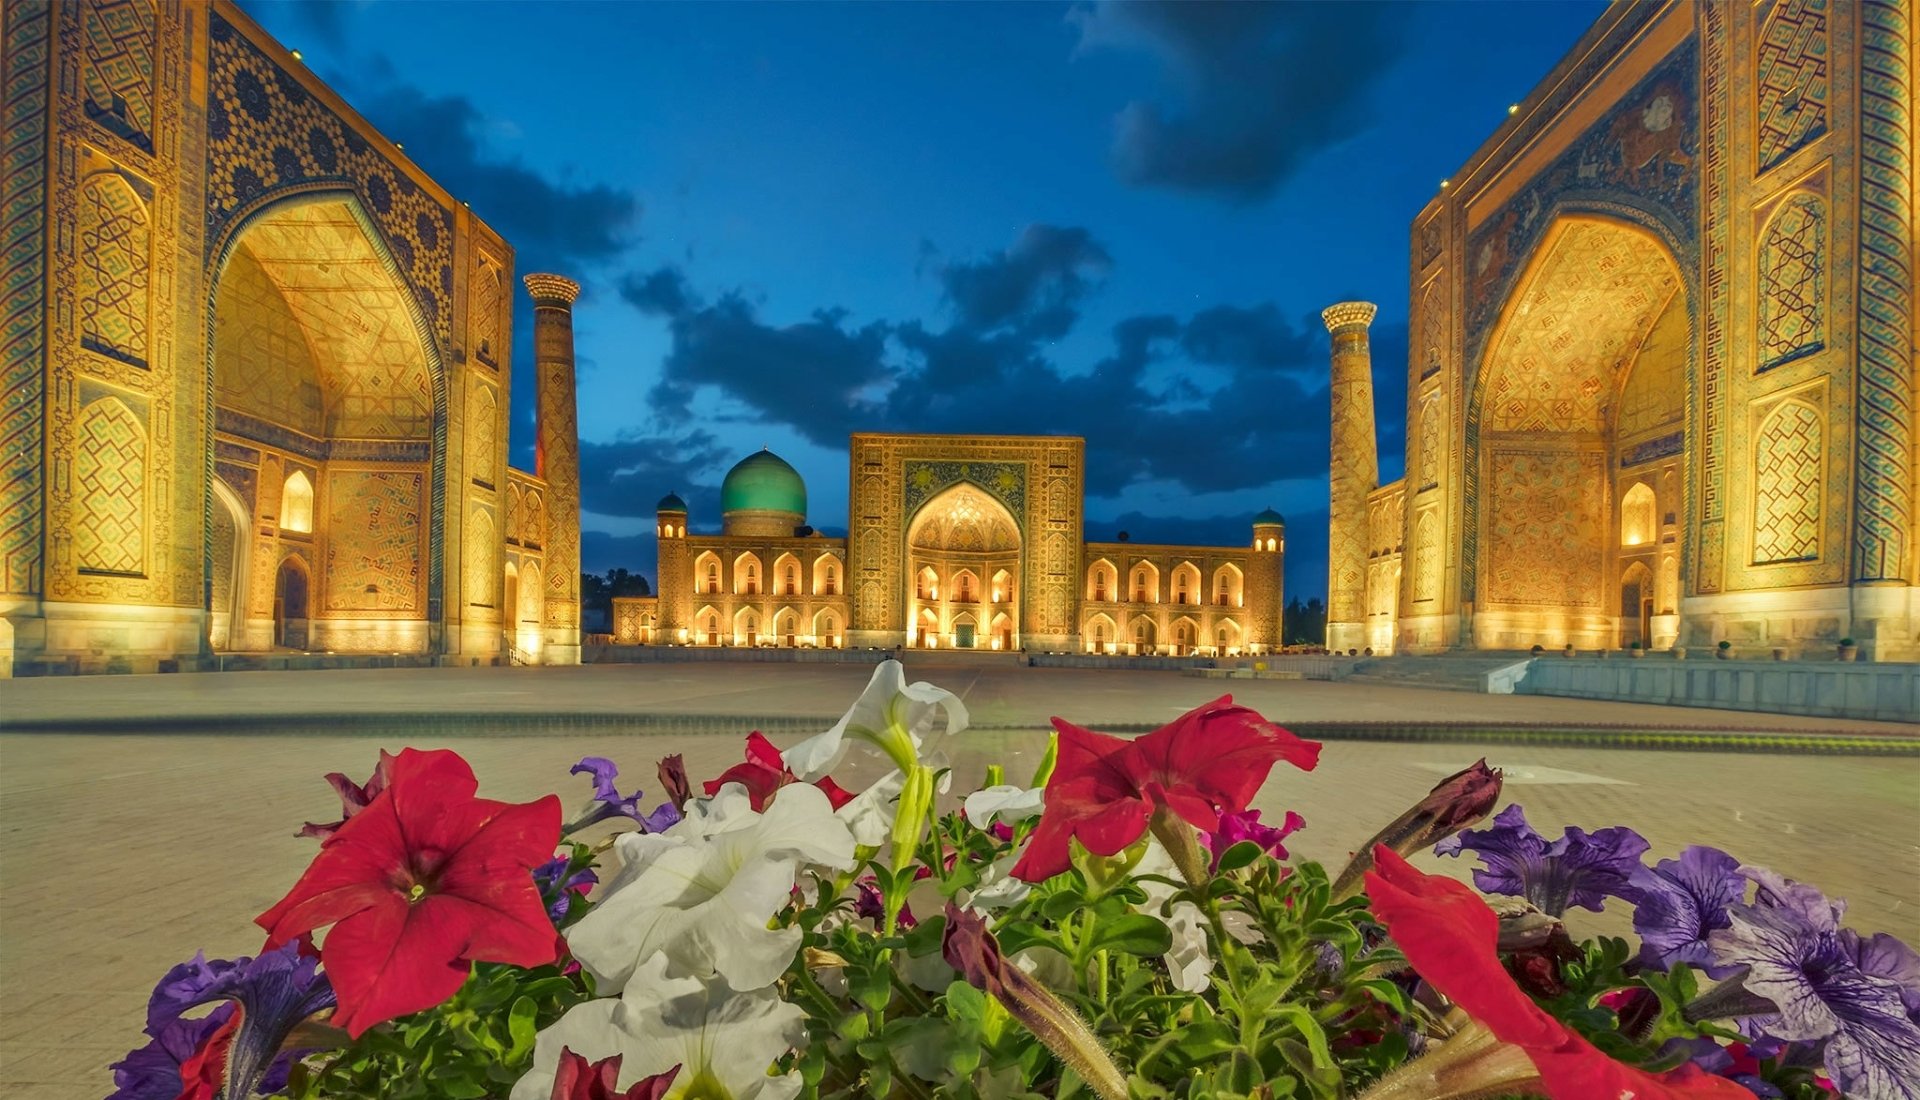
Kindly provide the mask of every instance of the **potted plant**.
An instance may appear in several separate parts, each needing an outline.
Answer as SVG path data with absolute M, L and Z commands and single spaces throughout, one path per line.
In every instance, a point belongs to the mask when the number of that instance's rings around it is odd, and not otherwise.
M 1644 657 L 1645 651 L 1641 642 L 1636 640 L 1629 643 L 1628 651 L 1631 658 L 1636 659 L 1640 659 Z
M 1538 657 L 1542 655 L 1544 651 L 1544 647 L 1539 644 L 1535 644 L 1531 647 L 1530 654 L 1534 657 Z
M 1685 646 L 1675 645 L 1671 650 L 1674 660 L 1685 660 L 1688 652 Z
M 1565 658 L 1571 658 L 1576 656 L 1576 651 L 1574 646 L 1570 640 L 1563 648 L 1562 655 Z
M 1726 640 L 1722 640 L 1717 643 L 1716 652 L 1717 657 L 1724 660 L 1733 658 L 1733 652 L 1732 643 Z
M 1857 647 L 1854 639 L 1850 637 L 1844 637 L 1839 640 L 1837 653 L 1839 661 L 1846 662 L 1854 662 L 1857 658 Z
M 1776 661 L 1785 661 L 1789 659 L 1789 652 L 1788 647 L 1782 646 L 1775 646 L 1771 648 L 1772 657 Z

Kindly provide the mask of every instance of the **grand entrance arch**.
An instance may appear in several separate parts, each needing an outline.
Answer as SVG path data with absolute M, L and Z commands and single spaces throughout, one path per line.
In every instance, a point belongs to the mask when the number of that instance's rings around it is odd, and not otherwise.
M 1549 228 L 1506 304 L 1469 398 L 1468 475 L 1479 488 L 1467 521 L 1478 526 L 1472 635 L 1479 648 L 1547 646 L 1613 647 L 1628 641 L 1670 647 L 1678 630 L 1678 564 L 1684 557 L 1686 398 L 1692 345 L 1686 289 L 1674 257 L 1658 237 L 1639 227 L 1595 216 L 1565 216 Z
M 436 422 L 444 422 L 444 383 L 418 307 L 373 224 L 350 195 L 329 192 L 283 200 L 260 210 L 226 245 L 215 281 L 212 356 L 216 440 L 236 468 L 251 473 L 252 499 L 234 535 L 269 563 L 291 551 L 309 563 L 300 647 L 339 651 L 428 652 L 435 646 L 441 546 Z M 233 624 L 272 619 L 276 588 L 262 585 L 246 596 L 247 608 L 228 617 L 227 645 L 245 644 Z M 280 643 L 294 636 L 281 615 Z
M 977 487 L 963 482 L 933 496 L 914 514 L 907 528 L 907 644 L 924 648 L 972 648 L 1017 649 L 1020 645 L 1019 593 L 1012 579 L 1021 576 L 1022 541 L 1018 524 L 1004 505 Z

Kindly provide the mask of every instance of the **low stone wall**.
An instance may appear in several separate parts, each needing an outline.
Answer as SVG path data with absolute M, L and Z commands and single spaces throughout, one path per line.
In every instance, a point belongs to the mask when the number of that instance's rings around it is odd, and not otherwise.
M 729 663 L 752 662 L 775 663 L 848 663 L 871 665 L 898 654 L 894 650 L 874 649 L 820 649 L 775 647 L 721 647 L 588 644 L 582 647 L 582 663 Z
M 1832 717 L 1920 722 L 1920 664 L 1647 659 L 1637 660 L 1543 657 L 1530 661 L 1525 674 L 1513 685 L 1516 693 Z

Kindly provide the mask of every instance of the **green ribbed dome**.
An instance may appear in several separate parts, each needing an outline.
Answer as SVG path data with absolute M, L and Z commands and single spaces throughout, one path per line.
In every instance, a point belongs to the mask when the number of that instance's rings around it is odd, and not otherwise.
M 687 504 L 677 493 L 671 492 L 660 500 L 655 510 L 659 512 L 687 512 Z
M 807 503 L 806 490 L 802 478 L 792 466 L 768 449 L 740 461 L 726 474 L 721 491 L 722 514 L 740 511 L 786 512 L 805 517 Z
M 1252 521 L 1254 525 L 1273 525 L 1284 526 L 1284 517 L 1279 513 L 1271 508 L 1267 508 L 1256 515 Z

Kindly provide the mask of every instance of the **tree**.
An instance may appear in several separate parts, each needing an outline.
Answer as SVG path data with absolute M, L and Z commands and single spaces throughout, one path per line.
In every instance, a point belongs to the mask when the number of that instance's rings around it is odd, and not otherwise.
M 1317 596 L 1303 604 L 1296 596 L 1287 605 L 1283 613 L 1283 636 L 1287 645 L 1319 644 L 1324 640 L 1326 611 L 1323 601 Z
M 647 578 L 623 568 L 614 568 L 604 576 L 587 573 L 581 575 L 581 601 L 583 609 L 595 609 L 611 614 L 614 597 L 644 597 L 652 594 Z

